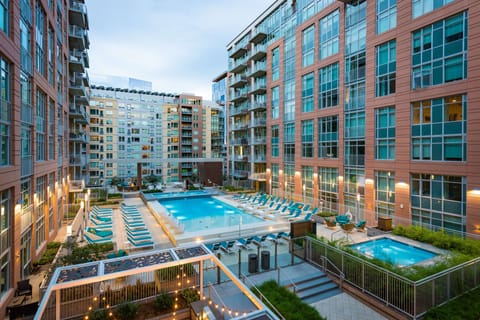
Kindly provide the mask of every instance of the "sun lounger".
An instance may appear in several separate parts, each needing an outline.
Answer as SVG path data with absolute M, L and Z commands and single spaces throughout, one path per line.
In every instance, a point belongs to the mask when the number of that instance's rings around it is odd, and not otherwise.
M 112 242 L 111 238 L 102 238 L 94 235 L 87 232 L 86 231 L 83 235 L 83 236 L 88 243 L 91 244 L 110 243 Z
M 96 227 L 87 227 L 86 230 L 88 232 L 102 238 L 112 238 L 113 234 L 112 230 L 95 228 Z
M 267 239 L 269 235 L 267 234 L 260 237 L 258 236 L 254 236 L 252 242 L 254 244 L 260 247 L 261 247 L 265 246 L 265 242 Z
M 132 246 L 133 245 L 136 248 L 152 247 L 154 246 L 154 242 L 150 240 L 145 240 L 137 241 L 133 239 L 129 238 L 128 239 L 128 240 Z
M 230 240 L 232 241 L 222 242 L 219 248 L 223 251 L 229 254 L 234 253 L 234 251 L 233 249 L 236 242 L 235 240 Z
M 245 249 L 248 250 L 252 249 L 251 245 L 253 240 L 253 237 L 250 237 L 246 239 L 241 238 L 237 240 L 238 244 L 238 245 L 241 249 Z

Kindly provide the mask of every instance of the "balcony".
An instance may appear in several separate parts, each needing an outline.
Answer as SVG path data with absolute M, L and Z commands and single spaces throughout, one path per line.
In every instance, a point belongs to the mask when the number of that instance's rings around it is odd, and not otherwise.
M 248 129 L 248 124 L 246 123 L 238 123 L 240 124 L 236 124 L 232 125 L 230 129 L 233 131 L 245 130 Z
M 252 142 L 253 145 L 266 145 L 266 141 L 267 142 L 266 136 L 257 136 L 256 138 L 255 136 Z
M 69 86 L 69 93 L 73 96 L 86 96 L 87 94 L 85 86 L 83 81 L 83 77 L 82 76 L 78 74 L 74 74 L 74 76 L 70 77 Z
M 86 28 L 88 27 L 87 12 L 85 4 L 82 3 L 74 0 L 70 0 L 69 3 L 69 19 L 70 23 Z
M 89 142 L 89 137 L 84 133 L 71 133 L 70 132 L 69 137 L 70 142 L 87 143 Z
M 236 146 L 244 145 L 248 145 L 249 137 L 241 137 L 239 138 L 235 138 L 231 140 L 230 139 L 230 144 L 233 145 L 238 145 Z
M 265 110 L 267 106 L 266 107 L 266 102 L 255 101 L 250 104 L 249 112 L 250 111 L 261 110 Z
M 258 78 L 264 76 L 266 73 L 266 62 L 262 61 L 264 62 L 259 62 L 255 63 L 249 73 L 249 77 L 253 77 Z
M 235 46 L 235 47 L 230 55 L 230 58 L 236 59 L 244 55 L 248 50 L 248 44 L 246 45 L 239 45 Z
M 231 78 L 230 83 L 230 87 L 235 88 L 239 88 L 245 86 L 245 85 L 247 82 L 247 77 L 244 75 L 240 75 L 238 74 Z
M 192 117 L 190 116 L 182 116 L 181 119 L 182 122 L 190 122 L 191 124 L 192 120 Z
M 266 45 L 264 44 L 259 44 L 254 47 L 254 49 L 252 49 L 250 57 L 252 60 L 257 61 L 263 59 L 266 55 Z
M 240 58 L 242 59 L 235 60 L 230 66 L 230 72 L 235 73 L 240 73 L 246 69 L 247 67 L 247 59 L 245 58 Z
M 230 109 L 230 116 L 234 116 L 243 114 L 247 113 L 249 109 L 249 104 L 247 103 L 245 103 L 238 106 L 232 107 Z
M 74 48 L 82 51 L 89 48 L 88 36 L 85 28 L 73 25 L 69 25 L 69 42 L 70 46 Z
M 256 127 L 262 127 L 266 126 L 266 119 L 264 118 L 260 118 L 256 119 L 253 119 L 250 124 L 250 126 L 251 128 Z
M 247 162 L 249 161 L 249 156 L 245 155 L 235 155 L 233 158 L 234 161 Z
M 20 56 L 20 60 L 21 70 L 28 74 L 28 75 L 32 75 L 33 73 L 33 69 L 32 58 L 31 53 L 27 50 L 25 48 L 21 47 Z
M 248 178 L 248 176 L 249 172 L 245 170 L 233 170 L 232 172 L 231 170 L 231 175 L 236 178 L 239 179 L 244 179 Z
M 266 83 L 263 81 L 259 82 L 256 82 L 251 88 L 249 92 L 251 94 L 265 94 L 266 92 Z
M 252 31 L 252 35 L 250 41 L 252 43 L 258 44 L 259 43 L 266 39 L 267 35 L 267 34 L 264 30 L 264 28 L 257 28 Z
M 248 94 L 246 90 L 238 90 L 236 91 L 235 91 L 230 100 L 231 102 L 238 103 L 247 100 L 248 96 Z M 248 108 L 247 109 L 248 111 Z
M 266 174 L 264 173 L 254 173 L 252 174 L 248 177 L 250 181 L 251 180 L 262 181 L 266 181 Z
M 21 121 L 26 124 L 33 125 L 33 109 L 31 105 L 30 104 L 22 103 L 21 106 Z
M 87 114 L 85 106 L 77 105 L 76 105 L 72 103 L 70 104 L 69 105 L 69 117 L 72 118 L 82 121 L 89 124 L 90 116 Z
M 266 161 L 266 156 L 264 155 L 255 155 L 252 162 L 257 163 L 265 163 Z

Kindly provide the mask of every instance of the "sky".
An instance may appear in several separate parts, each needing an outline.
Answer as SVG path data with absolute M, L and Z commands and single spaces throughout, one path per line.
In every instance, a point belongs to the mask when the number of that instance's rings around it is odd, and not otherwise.
M 88 51 L 90 63 L 89 74 L 96 75 L 109 75 L 135 78 L 152 82 L 153 91 L 173 93 L 193 93 L 201 96 L 206 100 L 212 100 L 211 90 L 212 80 L 228 68 L 228 58 L 226 46 L 257 17 L 272 4 L 275 0 L 86 0 L 88 14 L 90 47 Z

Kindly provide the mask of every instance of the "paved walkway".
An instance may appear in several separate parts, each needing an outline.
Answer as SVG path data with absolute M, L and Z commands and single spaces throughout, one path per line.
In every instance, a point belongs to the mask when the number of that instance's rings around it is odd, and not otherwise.
M 315 303 L 311 305 L 316 308 L 322 316 L 330 320 L 348 320 L 352 319 L 359 320 L 380 320 L 387 319 L 375 311 L 346 293 L 343 293 Z M 164 249 L 171 248 L 172 244 L 155 219 L 151 214 L 140 198 L 126 198 L 122 201 L 128 205 L 136 206 L 143 215 L 145 223 L 148 227 L 151 233 L 155 245 L 155 249 Z M 118 249 L 126 247 L 126 239 L 123 221 L 121 220 L 120 209 L 114 209 L 113 233 L 117 243 Z M 282 268 L 280 275 L 283 279 L 287 277 L 306 273 L 307 272 L 319 272 L 314 267 L 304 263 Z M 249 280 L 258 285 L 266 280 L 278 278 L 278 271 L 274 270 L 269 272 L 261 273 L 249 276 Z M 317 230 L 317 235 L 323 236 L 328 239 L 334 238 L 336 239 L 347 236 L 342 232 L 335 232 L 340 230 L 334 230 L 328 229 L 321 225 Z M 38 298 L 38 287 L 44 276 L 44 271 L 29 277 L 33 287 L 33 297 Z M 64 242 L 66 238 L 66 224 L 59 231 L 55 241 Z M 233 263 L 237 259 L 237 255 L 230 256 L 225 256 L 227 264 L 232 263 L 232 266 L 237 268 L 234 272 L 238 271 L 238 266 Z M 365 233 L 355 233 L 353 241 L 356 242 L 367 238 Z M 288 246 L 280 246 L 281 248 L 279 253 L 286 249 L 288 250 Z M 243 261 L 246 265 L 247 260 Z

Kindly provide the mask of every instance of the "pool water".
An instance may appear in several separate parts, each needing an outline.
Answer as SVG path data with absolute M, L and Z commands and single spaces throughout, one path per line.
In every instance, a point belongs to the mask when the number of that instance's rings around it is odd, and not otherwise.
M 388 238 L 381 238 L 379 239 L 373 240 L 352 245 L 352 248 L 369 257 L 375 258 L 392 264 L 400 267 L 412 265 L 430 259 L 438 255 L 435 253 L 398 241 Z
M 186 232 L 191 232 L 219 228 L 237 226 L 244 224 L 258 223 L 265 220 L 246 213 L 242 210 L 209 196 L 204 197 L 198 197 L 174 199 L 159 199 L 160 204 L 164 206 L 170 214 L 174 216 L 183 225 Z
M 169 192 L 156 193 L 152 194 L 152 195 L 156 197 L 154 198 L 161 199 L 173 198 L 182 197 L 203 196 L 208 195 L 211 193 L 205 190 L 191 190 L 189 191 Z

